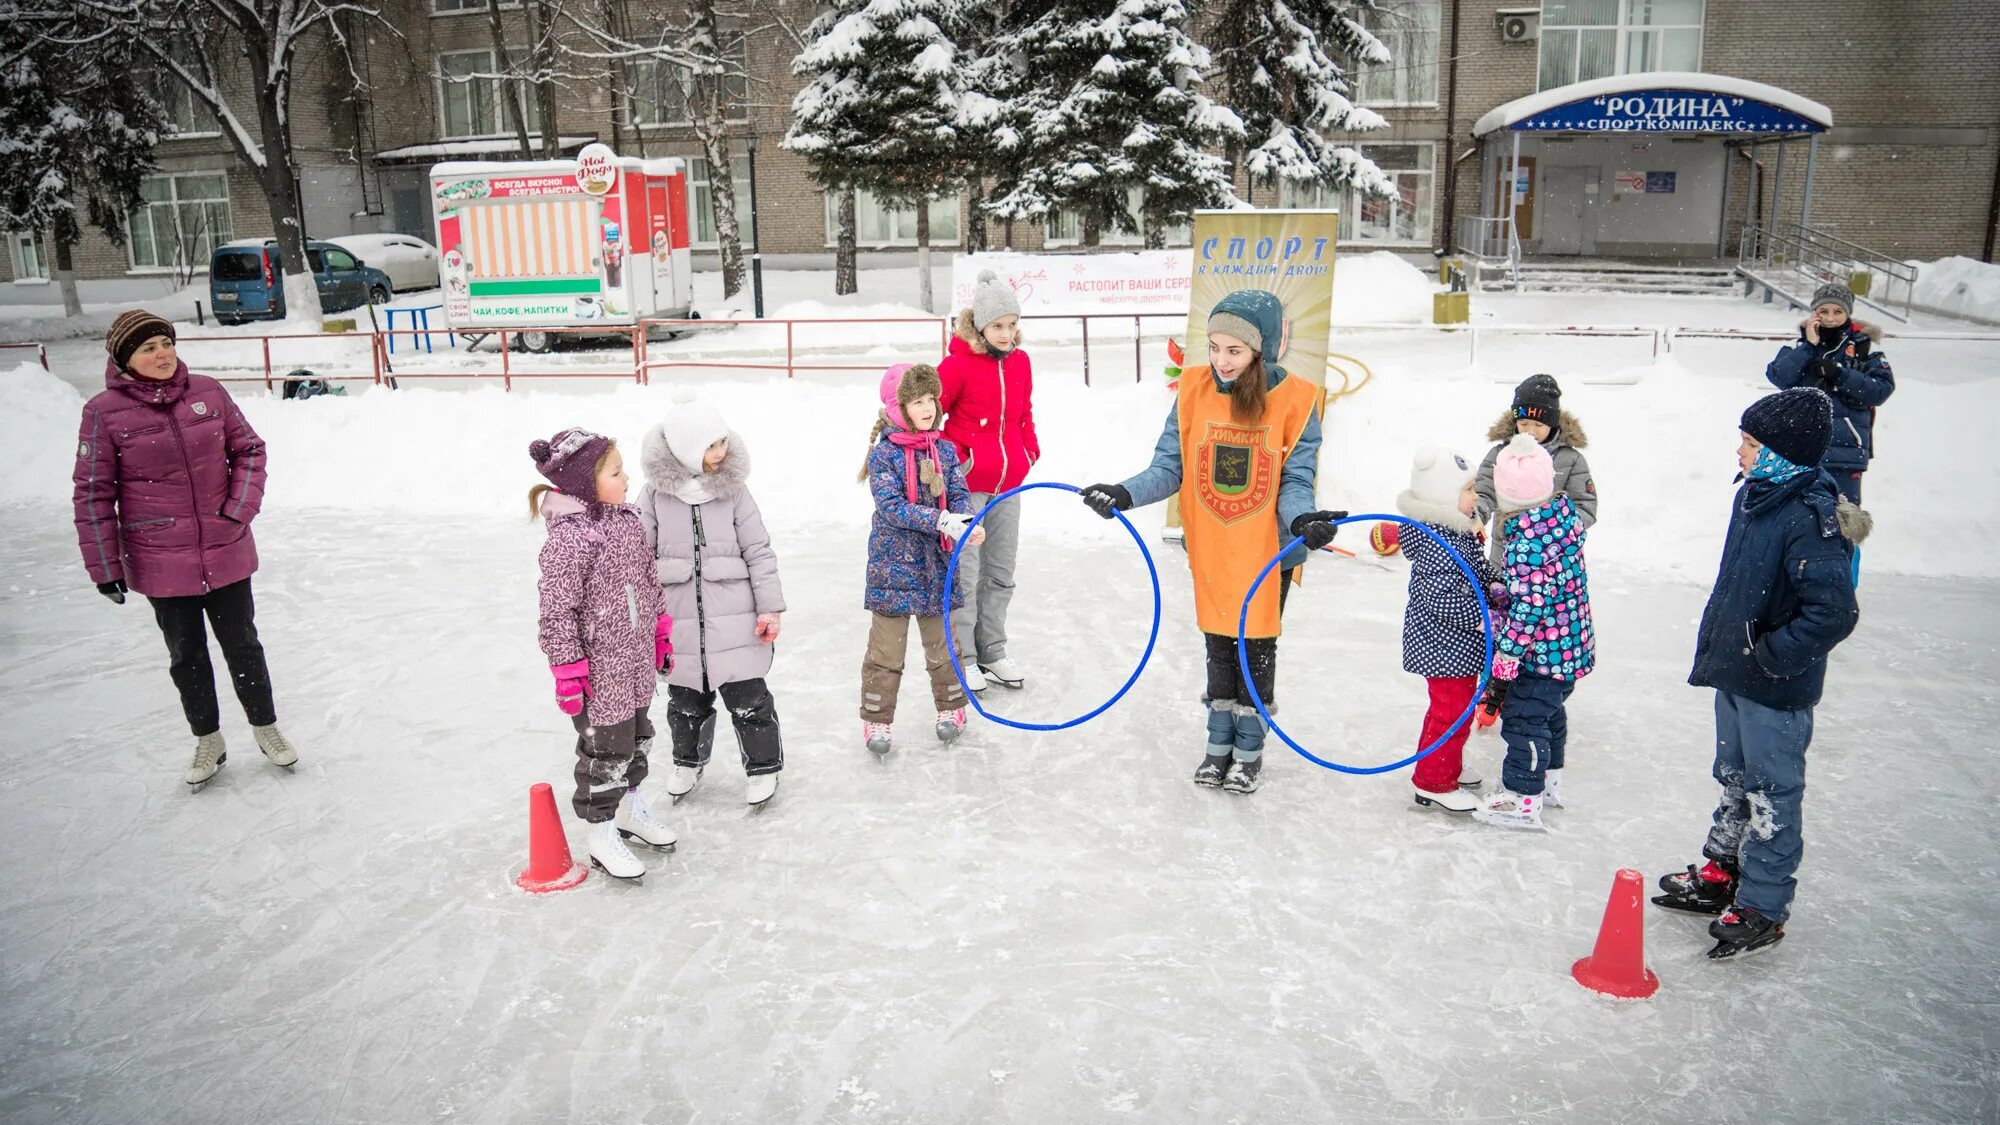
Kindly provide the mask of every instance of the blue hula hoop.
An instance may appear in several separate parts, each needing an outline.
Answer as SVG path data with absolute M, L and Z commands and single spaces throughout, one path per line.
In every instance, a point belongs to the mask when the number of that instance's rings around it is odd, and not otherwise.
M 1303 542 L 1303 537 L 1295 538 L 1264 566 L 1249 589 L 1240 614 L 1236 645 L 1240 676 L 1257 711 L 1272 733 L 1299 755 L 1322 767 L 1354 775 L 1370 775 L 1400 770 L 1430 755 L 1463 728 L 1473 717 L 1488 681 L 1495 652 L 1495 628 L 1481 579 L 1463 555 L 1423 523 L 1399 515 L 1357 514 L 1333 522 L 1336 526 L 1365 521 L 1387 521 L 1418 530 L 1443 548 L 1465 575 L 1479 599 L 1486 644 L 1484 664 L 1470 703 L 1454 724 L 1430 744 L 1409 757 L 1385 765 L 1370 767 L 1348 766 L 1316 756 L 1290 737 L 1274 720 L 1256 686 L 1248 662 L 1245 633 L 1249 608 L 1263 582 L 1292 549 Z
M 1160 628 L 1162 604 L 1160 583 L 1154 561 L 1141 535 L 1122 511 L 1113 513 L 1138 546 L 1147 567 L 1152 588 L 1153 612 L 1151 629 L 1144 651 L 1132 673 L 1114 695 L 1094 709 L 1074 719 L 1054 724 L 1027 723 L 1008 719 L 988 713 L 968 686 L 957 650 L 952 622 L 951 602 L 961 557 L 972 532 L 995 506 L 1022 493 L 1036 489 L 1054 489 L 1081 495 L 1082 490 L 1072 485 L 1055 482 L 1035 482 L 1025 484 L 997 495 L 972 517 L 965 534 L 955 543 L 949 558 L 944 589 L 946 640 L 954 672 L 968 701 L 976 713 L 992 722 L 1017 729 L 1035 731 L 1057 731 L 1077 726 L 1098 716 L 1118 702 L 1137 682 L 1154 650 Z

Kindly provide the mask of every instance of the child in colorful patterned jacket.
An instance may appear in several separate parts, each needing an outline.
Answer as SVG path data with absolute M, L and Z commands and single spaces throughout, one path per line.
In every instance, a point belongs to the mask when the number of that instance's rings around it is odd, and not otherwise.
M 622 458 L 611 439 L 582 429 L 569 429 L 528 446 L 537 469 L 549 483 L 533 486 L 528 495 L 530 515 L 545 518 L 548 538 L 539 555 L 539 644 L 551 664 L 559 709 L 571 718 L 577 733 L 573 811 L 591 825 L 586 846 L 592 865 L 619 879 L 637 880 L 646 870 L 622 840 L 632 838 L 665 852 L 674 849 L 676 835 L 654 816 L 638 789 L 648 774 L 648 753 L 654 732 L 647 714 L 659 671 L 670 666 L 672 621 L 662 610 L 660 588 L 654 577 L 653 552 L 637 509 L 625 503 L 628 485 Z
M 1594 668 L 1594 637 L 1583 552 L 1585 524 L 1569 497 L 1556 491 L 1551 453 L 1528 434 L 1519 434 L 1496 457 L 1493 479 L 1505 542 L 1504 564 L 1511 598 L 1506 623 L 1501 627 L 1493 670 L 1494 678 L 1511 682 L 1501 709 L 1501 733 L 1507 748 L 1501 784 L 1472 815 L 1485 823 L 1512 828 L 1541 829 L 1543 802 L 1563 808 L 1560 785 L 1567 734 L 1566 702 L 1577 682 Z
M 864 606 L 873 616 L 862 672 L 860 712 L 866 746 L 877 755 L 892 749 L 891 731 L 907 648 L 909 620 L 915 616 L 923 643 L 936 711 L 934 732 L 944 743 L 955 739 L 965 726 L 965 698 L 946 643 L 944 616 L 963 604 L 963 591 L 944 589 L 951 545 L 963 537 L 974 547 L 985 541 L 984 528 L 972 528 L 973 503 L 952 442 L 944 440 L 939 405 L 940 381 L 935 368 L 925 364 L 899 364 L 886 371 L 879 390 L 883 409 L 870 436 L 871 448 L 860 478 L 869 484 L 875 504 L 869 539 Z

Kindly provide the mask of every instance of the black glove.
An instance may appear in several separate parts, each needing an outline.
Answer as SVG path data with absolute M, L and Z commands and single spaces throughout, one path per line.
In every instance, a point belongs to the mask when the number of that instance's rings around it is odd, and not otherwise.
M 1491 677 L 1488 682 L 1479 706 L 1491 714 L 1498 714 L 1502 707 L 1506 698 L 1510 681 Z
M 1292 535 L 1303 537 L 1308 550 L 1317 551 L 1331 544 L 1338 532 L 1334 522 L 1347 517 L 1348 512 L 1321 510 L 1300 515 L 1291 524 Z
M 1816 385 L 1829 392 L 1837 388 L 1840 377 L 1840 366 L 1831 360 L 1826 358 L 1820 358 L 1813 361 L 1811 368 L 1812 375 Z
M 1085 504 L 1104 519 L 1112 519 L 1114 511 L 1128 511 L 1134 504 L 1128 489 L 1116 484 L 1095 484 L 1084 489 L 1081 494 Z
M 126 583 L 122 579 L 109 582 L 97 584 L 95 588 L 99 593 L 116 604 L 121 605 L 125 603 L 128 590 Z

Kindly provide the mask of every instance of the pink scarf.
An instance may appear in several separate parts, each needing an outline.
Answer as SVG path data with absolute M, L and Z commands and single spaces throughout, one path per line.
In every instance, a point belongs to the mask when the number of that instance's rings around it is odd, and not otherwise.
M 911 432 L 894 425 L 894 419 L 886 432 L 890 441 L 904 451 L 906 493 L 909 503 L 923 506 L 926 502 L 920 499 L 918 483 L 920 475 L 918 463 L 921 452 L 927 452 L 933 469 L 940 482 L 948 481 L 936 447 L 943 436 L 941 430 Z M 949 510 L 948 483 L 944 492 L 935 498 L 937 507 L 942 510 Z M 939 535 L 941 548 L 948 556 L 952 549 L 952 542 L 947 536 Z

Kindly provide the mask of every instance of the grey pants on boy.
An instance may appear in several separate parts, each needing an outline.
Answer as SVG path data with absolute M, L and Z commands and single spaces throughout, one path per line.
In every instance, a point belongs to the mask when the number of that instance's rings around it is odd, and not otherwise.
M 961 554 L 958 573 L 959 587 L 964 596 L 964 605 L 952 615 L 953 637 L 962 663 L 991 663 L 1007 657 L 1007 612 L 1015 590 L 1014 573 L 1018 554 L 1021 498 L 1016 496 L 995 507 L 979 524 L 987 536 L 980 546 L 967 546 Z M 971 497 L 975 513 L 984 507 L 996 494 L 974 492 Z

